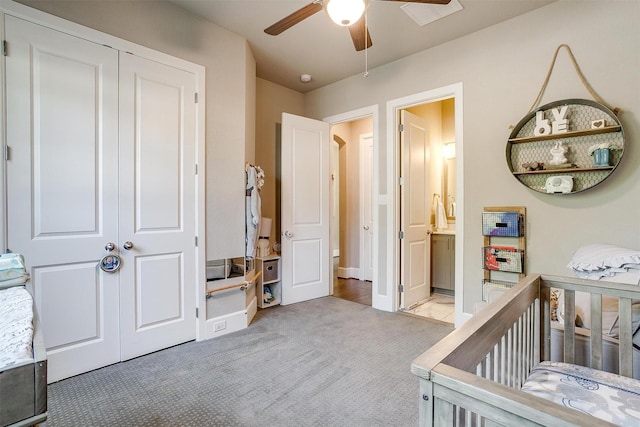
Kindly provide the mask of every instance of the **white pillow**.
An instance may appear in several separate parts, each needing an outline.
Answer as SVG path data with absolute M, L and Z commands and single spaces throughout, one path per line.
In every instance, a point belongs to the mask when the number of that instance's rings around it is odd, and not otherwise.
M 589 244 L 581 247 L 574 252 L 572 258 L 567 266 L 575 271 L 583 271 L 596 272 L 611 269 L 615 270 L 629 268 L 636 264 L 640 264 L 640 251 L 623 248 L 607 244 Z

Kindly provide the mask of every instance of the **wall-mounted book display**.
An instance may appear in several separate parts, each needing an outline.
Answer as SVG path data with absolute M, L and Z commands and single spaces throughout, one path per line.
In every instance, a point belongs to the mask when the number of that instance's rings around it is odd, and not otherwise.
M 514 207 L 484 207 L 482 214 L 482 232 L 484 243 L 482 250 L 482 265 L 484 272 L 482 294 L 483 301 L 488 301 L 488 296 L 493 288 L 511 288 L 525 275 L 525 252 L 526 248 L 525 227 L 526 208 L 522 206 Z
M 609 177 L 621 161 L 624 151 L 624 136 L 622 125 L 617 116 L 619 109 L 609 107 L 590 86 L 580 69 L 569 45 L 561 44 L 556 50 L 545 80 L 529 112 L 513 129 L 508 139 L 506 151 L 507 163 L 512 174 L 524 185 L 538 192 L 550 194 L 573 194 L 592 188 Z M 558 55 L 562 48 L 566 49 L 577 73 L 585 87 L 596 101 L 580 99 L 568 99 L 557 101 L 538 107 L 554 67 Z

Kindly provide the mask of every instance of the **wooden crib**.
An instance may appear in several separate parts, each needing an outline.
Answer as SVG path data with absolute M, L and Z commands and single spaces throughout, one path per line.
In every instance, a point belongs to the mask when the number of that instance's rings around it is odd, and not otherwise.
M 576 363 L 575 343 L 577 334 L 575 324 L 575 291 L 590 293 L 591 328 L 587 335 L 590 346 L 589 366 L 602 371 L 603 335 L 601 318 L 602 296 L 617 297 L 620 329 L 617 345 L 619 375 L 633 377 L 633 357 L 632 300 L 640 299 L 640 292 L 638 286 L 547 275 L 532 274 L 528 276 L 441 341 L 413 361 L 411 371 L 420 378 L 420 426 L 489 426 L 496 425 L 515 426 L 544 425 L 548 426 L 593 425 L 595 419 L 600 425 L 614 425 L 520 390 L 536 363 L 550 360 L 552 328 L 564 328 L 564 362 Z M 551 319 L 550 294 L 552 288 L 564 290 L 564 325 L 554 325 Z

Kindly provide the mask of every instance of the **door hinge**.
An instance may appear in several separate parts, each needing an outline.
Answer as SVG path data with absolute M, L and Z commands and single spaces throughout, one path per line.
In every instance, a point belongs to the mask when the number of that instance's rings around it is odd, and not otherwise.
M 10 159 L 10 147 L 7 145 L 5 145 L 4 150 L 4 157 L 5 161 L 9 161 Z
M 402 124 L 399 124 L 399 132 L 403 132 L 404 130 L 404 124 L 400 123 Z
M 198 318 L 199 318 L 199 310 L 197 306 L 195 309 L 195 317 Z
M 5 40 L 3 40 L 2 44 L 3 56 L 8 56 L 8 42 Z
M 196 103 L 197 105 L 198 101 L 198 94 L 196 91 L 194 94 L 194 103 Z
M 405 185 L 404 184 L 404 177 L 399 177 L 398 181 L 398 185 L 401 186 Z
M 399 284 L 398 289 L 399 292 L 404 292 L 404 288 L 403 284 Z
M 399 239 L 403 239 L 404 237 L 404 233 L 403 231 L 399 231 L 398 235 Z
M 198 238 L 196 235 L 194 238 L 194 246 L 197 247 L 198 247 Z

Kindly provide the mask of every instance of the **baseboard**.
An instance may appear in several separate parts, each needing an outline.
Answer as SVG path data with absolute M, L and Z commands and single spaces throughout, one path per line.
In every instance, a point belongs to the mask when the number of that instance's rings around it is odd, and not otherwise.
M 338 267 L 337 270 L 337 276 L 340 278 L 354 278 L 359 279 L 360 275 L 360 270 L 359 268 L 349 267 Z
M 247 319 L 247 310 L 243 310 L 206 320 L 206 339 L 218 337 L 247 328 L 248 324 Z

